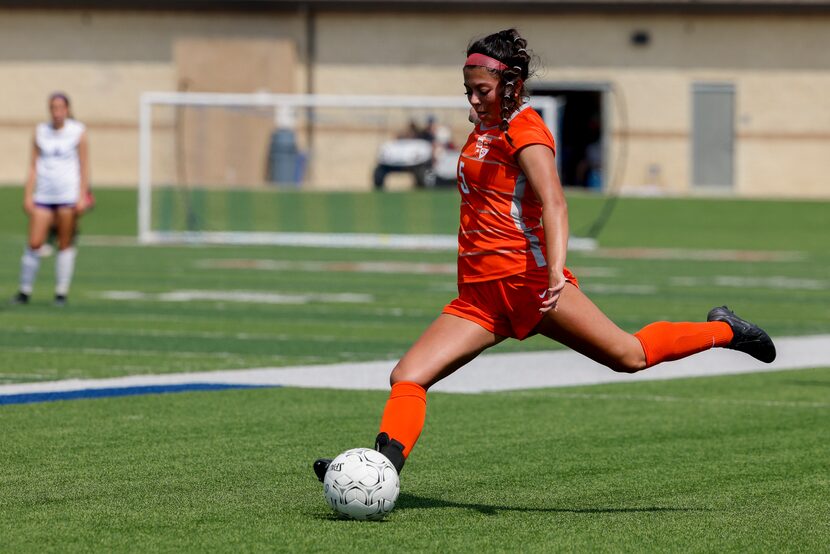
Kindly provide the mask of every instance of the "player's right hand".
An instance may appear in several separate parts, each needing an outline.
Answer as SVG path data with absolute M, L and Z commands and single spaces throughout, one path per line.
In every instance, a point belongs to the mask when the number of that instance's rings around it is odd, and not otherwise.
M 563 271 L 559 270 L 560 271 L 551 271 L 549 277 L 549 286 L 546 297 L 539 310 L 542 314 L 550 311 L 556 311 L 558 302 L 566 283 L 566 280 Z
M 33 198 L 25 198 L 23 204 L 23 209 L 26 214 L 30 216 L 34 213 L 35 209 L 35 204 Z

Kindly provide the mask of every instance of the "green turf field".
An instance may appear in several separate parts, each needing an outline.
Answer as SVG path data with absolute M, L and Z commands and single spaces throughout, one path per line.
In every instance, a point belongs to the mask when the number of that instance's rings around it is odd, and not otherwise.
M 172 247 L 98 246 L 95 237 L 130 237 L 135 234 L 134 192 L 100 190 L 98 210 L 86 217 L 69 309 L 58 312 L 51 305 L 54 257 L 43 261 L 32 305 L 0 308 L 0 382 L 272 366 L 342 361 L 396 359 L 454 295 L 453 252 L 433 253 L 275 247 Z M 826 203 L 744 202 L 623 199 L 599 241 L 603 247 L 681 248 L 681 256 L 693 249 L 748 249 L 793 254 L 782 261 L 759 262 L 616 258 L 575 252 L 568 261 L 594 300 L 623 327 L 633 332 L 654 319 L 699 320 L 713 306 L 727 303 L 748 319 L 760 321 L 775 335 L 798 335 L 830 332 L 830 255 Z M 229 301 L 165 302 L 151 299 L 113 300 L 101 296 L 122 292 L 153 294 L 191 291 L 250 292 L 317 296 L 342 294 L 363 295 L 364 301 L 336 303 L 313 299 L 308 304 L 258 304 Z M 15 292 L 25 226 L 20 211 L 12 208 L 0 226 L 0 280 L 8 298 Z M 337 262 L 438 263 L 451 273 L 420 275 L 318 269 Z M 446 212 L 433 220 L 445 220 L 457 209 L 455 197 L 436 191 L 443 204 L 423 194 L 370 194 L 361 196 L 396 206 L 434 204 Z M 586 227 L 601 209 L 601 199 L 576 196 L 570 200 L 574 230 Z M 301 212 L 300 204 L 332 204 L 345 194 L 291 194 L 285 197 Z M 497 348 L 502 351 L 557 347 L 542 338 L 521 343 L 507 342 Z M 283 270 L 249 269 L 250 263 L 273 260 L 296 264 Z M 377 221 L 361 230 L 405 232 L 404 216 L 397 226 Z M 19 190 L 0 189 L 3 206 L 19 205 Z M 242 259 L 239 268 L 215 268 Z M 351 205 L 368 204 L 354 194 Z M 449 223 L 446 229 L 432 228 L 434 232 L 453 232 Z M 315 262 L 317 266 L 296 266 L 297 262 Z M 346 221 L 331 226 L 348 230 Z
M 432 394 L 425 433 L 403 475 L 400 507 L 382 524 L 337 521 L 330 516 L 308 466 L 313 458 L 371 442 L 385 397 L 383 393 L 277 389 L 176 394 L 0 407 L 0 551 L 300 551 L 388 549 L 394 544 L 413 551 L 822 551 L 830 541 L 829 369 L 782 373 L 479 395 Z M 398 358 L 454 293 L 453 252 L 402 252 L 274 247 L 136 247 L 117 242 L 135 235 L 134 191 L 98 190 L 98 209 L 85 218 L 75 281 L 66 310 L 50 305 L 54 257 L 44 260 L 31 306 L 0 306 L 0 383 Z M 701 319 L 712 306 L 726 303 L 776 336 L 830 333 L 830 202 L 623 199 L 599 239 L 604 252 L 571 254 L 569 261 L 589 295 L 619 324 L 632 332 L 653 319 Z M 449 192 L 364 195 L 277 193 L 264 196 L 283 216 L 257 211 L 252 229 L 454 233 L 457 201 Z M 20 189 L 0 189 L 4 216 L 0 220 L 0 293 L 12 297 L 26 224 L 19 210 Z M 166 301 L 181 292 L 281 294 L 307 303 L 248 303 L 232 295 L 222 300 Z M 601 198 L 570 196 L 571 223 L 575 233 L 584 232 L 602 208 Z M 359 263 L 438 263 L 433 274 L 383 273 Z M 557 348 L 543 339 L 500 344 L 498 351 Z M 674 250 L 679 259 L 654 259 L 654 251 L 618 251 L 631 247 Z M 695 259 L 712 250 L 738 250 L 726 260 Z M 301 215 L 323 205 L 328 217 L 306 221 Z M 747 261 L 745 252 L 770 254 L 764 261 Z M 206 194 L 204 201 L 223 210 L 221 201 Z M 336 217 L 345 204 L 350 215 Z
M 811 371 L 638 384 L 478 395 L 432 394 L 425 432 L 402 474 L 402 491 L 397 509 L 383 523 L 340 521 L 331 516 L 309 465 L 314 457 L 371 442 L 386 394 L 284 389 L 183 394 L 3 407 L 4 447 L 0 455 L 0 534 L 5 552 L 80 551 L 306 551 L 539 552 L 543 551 L 820 552 L 828 547 L 830 410 L 828 370 Z

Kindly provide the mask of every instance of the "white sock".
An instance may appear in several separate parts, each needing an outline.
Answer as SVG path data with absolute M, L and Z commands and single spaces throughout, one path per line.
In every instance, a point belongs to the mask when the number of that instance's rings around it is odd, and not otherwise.
M 24 251 L 21 261 L 20 283 L 19 288 L 20 292 L 28 295 L 32 294 L 34 284 L 40 263 L 40 257 L 36 251 L 27 246 Z
M 70 247 L 59 251 L 56 257 L 56 280 L 55 295 L 67 296 L 74 271 L 76 253 L 76 247 Z

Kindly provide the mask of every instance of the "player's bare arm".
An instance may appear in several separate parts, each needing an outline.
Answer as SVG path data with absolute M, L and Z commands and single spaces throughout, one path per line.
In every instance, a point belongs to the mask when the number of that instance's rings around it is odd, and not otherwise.
M 566 280 L 564 274 L 564 270 L 567 252 L 568 232 L 568 216 L 566 199 L 556 169 L 554 154 L 546 145 L 530 145 L 520 151 L 517 157 L 520 166 L 527 177 L 535 193 L 543 205 L 542 219 L 547 247 L 546 255 L 549 274 L 549 291 L 540 311 L 545 312 L 555 309 Z
M 83 133 L 78 144 L 78 149 L 80 172 L 80 191 L 78 200 L 75 209 L 78 214 L 82 214 L 88 207 L 89 189 L 89 170 L 88 157 L 89 147 L 86 133 Z
M 30 216 L 34 210 L 34 190 L 36 179 L 36 165 L 39 152 L 35 138 L 33 138 L 29 167 L 26 180 L 24 186 L 24 195 L 23 210 Z

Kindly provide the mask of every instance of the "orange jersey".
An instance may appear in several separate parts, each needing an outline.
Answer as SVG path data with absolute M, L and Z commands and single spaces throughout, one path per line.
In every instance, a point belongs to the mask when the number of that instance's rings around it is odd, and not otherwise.
M 458 186 L 461 196 L 461 205 L 459 237 L 458 278 L 460 283 L 486 281 L 526 272 L 546 265 L 544 232 L 541 224 L 542 204 L 528 182 L 517 161 L 517 152 L 528 145 L 541 144 L 555 151 L 554 140 L 543 119 L 525 103 L 511 118 L 508 131 L 512 145 L 498 127 L 486 127 L 479 123 L 469 137 L 462 150 L 458 166 Z

